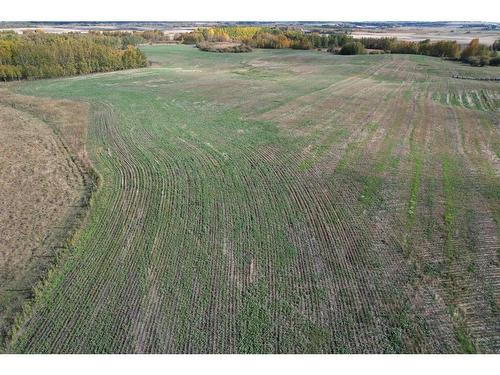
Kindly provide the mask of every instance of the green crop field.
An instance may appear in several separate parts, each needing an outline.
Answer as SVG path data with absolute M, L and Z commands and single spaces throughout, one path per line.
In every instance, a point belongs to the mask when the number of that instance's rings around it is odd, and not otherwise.
M 384 55 L 340 56 L 318 51 L 260 50 L 244 54 L 216 54 L 181 45 L 142 47 L 153 64 L 150 68 L 69 78 L 25 82 L 13 85 L 18 94 L 87 101 L 92 106 L 86 148 L 101 183 L 93 197 L 88 219 L 74 245 L 51 272 L 20 320 L 6 351 L 48 353 L 114 353 L 131 352 L 206 353 L 300 353 L 499 352 L 500 250 L 500 83 L 452 77 L 499 77 L 500 67 L 474 68 L 458 63 L 418 55 Z

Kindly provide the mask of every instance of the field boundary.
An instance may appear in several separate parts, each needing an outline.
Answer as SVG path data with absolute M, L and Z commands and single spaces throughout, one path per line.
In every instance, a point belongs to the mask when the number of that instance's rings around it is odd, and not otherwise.
M 25 300 L 21 310 L 15 315 L 11 331 L 5 338 L 5 346 L 0 348 L 0 353 L 10 353 L 9 349 L 13 340 L 25 322 L 30 319 L 33 307 L 46 286 L 50 284 L 50 280 L 56 275 L 59 268 L 65 261 L 68 255 L 73 251 L 73 247 L 86 223 L 95 194 L 99 188 L 101 177 L 84 151 L 86 161 L 79 157 L 76 151 L 69 146 L 57 125 L 52 123 L 35 111 L 18 105 L 4 97 L 0 97 L 0 103 L 13 108 L 38 120 L 50 129 L 55 141 L 59 144 L 66 155 L 76 168 L 82 179 L 83 185 L 77 204 L 69 208 L 64 218 L 46 235 L 50 238 L 41 246 L 47 249 L 52 248 L 54 261 L 36 277 L 38 281 L 31 286 L 31 291 Z
M 459 79 L 467 80 L 486 81 L 500 81 L 500 77 L 480 77 L 462 76 L 458 75 L 454 74 L 456 75 L 452 75 L 452 78 Z

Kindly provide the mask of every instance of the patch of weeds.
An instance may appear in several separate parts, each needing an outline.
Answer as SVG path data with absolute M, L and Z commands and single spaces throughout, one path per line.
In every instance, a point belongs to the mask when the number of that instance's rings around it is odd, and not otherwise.
M 249 289 L 245 295 L 243 307 L 238 319 L 239 323 L 240 333 L 238 352 L 243 353 L 267 353 L 273 351 L 269 341 L 272 337 L 272 324 L 271 317 L 268 310 L 264 304 L 265 298 L 264 288 L 260 288 L 258 284 Z
M 457 106 L 461 106 L 460 97 L 457 93 L 453 92 L 450 95 L 450 101 L 451 105 Z
M 443 269 L 443 265 L 439 263 L 436 263 L 424 262 L 422 268 L 423 271 L 426 275 L 434 277 L 441 277 Z
M 469 354 L 472 354 L 477 353 L 477 349 L 475 345 L 470 337 L 467 332 L 464 324 L 459 324 L 455 329 L 455 334 L 458 341 L 460 345 L 462 352 Z
M 387 149 L 380 159 L 376 162 L 372 169 L 372 174 L 364 177 L 364 187 L 361 195 L 360 196 L 360 200 L 364 205 L 370 206 L 378 201 L 380 203 L 381 198 L 379 194 L 380 189 L 384 181 L 383 173 L 386 168 L 388 160 L 393 160 L 390 156 L 394 144 L 392 143 L 388 145 Z
M 392 318 L 392 323 L 388 330 L 386 334 L 388 341 L 389 346 L 386 348 L 386 352 L 391 353 L 401 353 L 405 351 L 404 339 L 410 330 L 411 322 L 409 305 L 406 302 L 401 308 Z
M 472 273 L 470 274 L 474 274 L 476 270 L 476 265 L 475 261 L 471 261 L 468 265 L 467 268 L 467 272 Z

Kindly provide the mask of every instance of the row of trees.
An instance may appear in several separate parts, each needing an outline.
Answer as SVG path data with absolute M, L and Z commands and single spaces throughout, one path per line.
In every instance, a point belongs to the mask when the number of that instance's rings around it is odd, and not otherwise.
M 346 43 L 353 40 L 351 36 L 343 33 L 323 35 L 316 33 L 304 33 L 301 29 L 291 28 L 263 27 L 221 27 L 219 28 L 213 28 L 197 29 L 188 33 L 181 34 L 178 38 L 183 44 L 198 44 L 202 42 L 216 42 L 239 41 L 252 47 L 278 49 L 285 48 L 304 49 L 325 48 L 340 47 Z
M 366 54 L 366 50 L 364 46 L 361 42 L 357 41 L 351 41 L 349 42 L 348 42 L 342 46 L 339 52 L 342 55 L 351 55 Z
M 443 41 L 433 42 L 426 40 L 421 42 L 401 41 L 395 38 L 367 38 L 355 39 L 350 35 L 343 33 L 322 34 L 316 33 L 306 33 L 300 29 L 293 28 L 247 27 L 222 27 L 199 29 L 180 35 L 179 39 L 186 44 L 195 44 L 206 41 L 213 42 L 241 41 L 250 46 L 258 48 L 290 48 L 303 49 L 326 48 L 333 52 L 339 52 L 344 54 L 365 53 L 367 49 L 381 50 L 390 53 L 423 54 L 433 56 L 456 58 L 460 57 L 460 47 L 455 41 Z M 343 52 L 340 51 L 346 46 Z
M 198 44 L 204 42 L 217 42 L 240 41 L 249 46 L 257 48 L 288 48 L 303 49 L 326 48 L 331 52 L 347 55 L 367 53 L 367 49 L 376 50 L 372 52 L 382 53 L 418 54 L 453 59 L 459 59 L 473 65 L 498 65 L 499 61 L 500 39 L 490 47 L 480 44 L 476 38 L 464 49 L 455 41 L 437 41 L 433 42 L 428 39 L 420 42 L 404 41 L 389 37 L 377 38 L 367 38 L 355 39 L 350 35 L 343 33 L 322 34 L 316 33 L 305 33 L 301 29 L 291 28 L 263 27 L 220 27 L 214 28 L 197 29 L 189 33 L 185 33 L 178 36 L 178 40 L 186 44 Z
M 378 50 L 382 50 L 388 53 L 418 54 L 453 59 L 459 59 L 474 66 L 487 65 L 498 65 L 500 58 L 498 51 L 500 48 L 500 40 L 498 40 L 490 47 L 480 43 L 478 39 L 473 39 L 463 50 L 456 41 L 440 41 L 432 42 L 428 39 L 420 42 L 402 41 L 395 38 L 361 38 L 360 41 L 365 48 Z
M 241 44 L 233 43 L 229 43 L 221 42 L 217 43 L 209 42 L 201 42 L 196 45 L 201 50 L 210 52 L 231 53 L 236 53 L 251 52 L 252 48 L 246 44 L 240 43 Z
M 38 32 L 27 32 L 21 35 L 9 32 L 0 32 L 0 80 L 33 79 L 76 75 L 142 67 L 148 65 L 145 55 L 134 46 L 134 42 L 128 42 L 120 36 L 96 33 L 81 34 L 77 33 L 57 34 Z
M 458 58 L 460 55 L 460 47 L 456 41 L 440 41 L 432 42 L 428 39 L 420 42 L 406 41 L 402 41 L 395 38 L 383 37 L 385 38 L 362 38 L 359 40 L 365 48 L 379 50 L 389 53 L 420 54 L 438 57 L 444 57 L 454 59 Z
M 491 48 L 485 45 L 479 43 L 479 39 L 473 39 L 469 44 L 462 52 L 460 57 L 462 61 L 467 62 L 474 66 L 480 66 L 489 65 L 496 66 L 500 65 L 500 39 L 496 41 Z
M 125 48 L 129 45 L 134 45 L 149 43 L 163 43 L 172 41 L 169 35 L 160 30 L 154 29 L 155 30 L 135 31 L 106 31 L 102 32 L 98 31 L 91 31 L 92 34 L 100 35 L 106 37 L 111 37 L 116 39 L 122 43 L 122 48 Z

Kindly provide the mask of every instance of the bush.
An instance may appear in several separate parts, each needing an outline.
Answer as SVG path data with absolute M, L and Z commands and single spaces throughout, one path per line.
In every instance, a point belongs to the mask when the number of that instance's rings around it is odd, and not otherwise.
M 467 47 L 463 50 L 461 54 L 461 58 L 464 62 L 468 62 L 472 64 L 470 59 L 473 57 L 477 57 L 481 60 L 481 57 L 485 57 L 490 55 L 490 51 L 487 46 L 479 43 L 479 39 L 476 38 L 471 41 Z M 474 62 L 478 59 L 473 59 L 473 63 Z
M 489 64 L 492 66 L 499 66 L 500 64 L 500 56 L 495 56 L 490 59 Z
M 201 32 L 195 31 L 187 33 L 183 33 L 181 37 L 183 45 L 184 44 L 196 44 L 204 41 L 205 40 L 204 36 Z
M 391 53 L 406 54 L 418 54 L 418 44 L 414 42 L 408 41 L 398 41 L 393 43 L 390 49 Z
M 240 53 L 249 52 L 253 51 L 251 47 L 243 43 L 239 44 L 218 42 L 201 42 L 196 45 L 200 50 L 205 51 L 211 52 L 228 53 Z
M 471 66 L 481 66 L 481 61 L 480 57 L 476 56 L 472 56 L 467 59 Z
M 490 56 L 482 55 L 484 56 L 480 56 L 480 65 L 482 66 L 489 65 L 490 63 Z
M 360 41 L 365 47 L 365 48 L 372 49 L 387 51 L 391 51 L 393 47 L 396 43 L 398 39 L 391 37 L 392 38 L 387 37 L 384 37 L 380 38 L 361 38 Z
M 341 48 L 340 53 L 342 55 L 351 55 L 366 54 L 366 50 L 362 43 L 358 42 L 350 42 L 346 44 Z
M 315 48 L 314 47 L 313 43 L 310 39 L 306 38 L 303 38 L 292 42 L 291 47 L 293 49 L 307 50 Z
M 244 41 L 253 47 L 258 48 L 268 48 L 273 49 L 288 48 L 291 46 L 291 42 L 283 33 L 277 34 L 274 33 L 263 31 L 257 33 L 250 39 Z
M 492 46 L 493 51 L 500 51 L 500 39 L 499 39 L 495 40 L 495 41 Z
M 4 81 L 17 80 L 22 78 L 22 74 L 21 69 L 16 66 L 8 65 L 0 65 L 0 80 Z
M 460 54 L 460 48 L 458 44 L 454 41 L 437 41 L 439 42 L 430 43 L 430 48 L 428 52 L 429 56 L 440 57 L 444 57 L 452 59 L 457 59 Z

